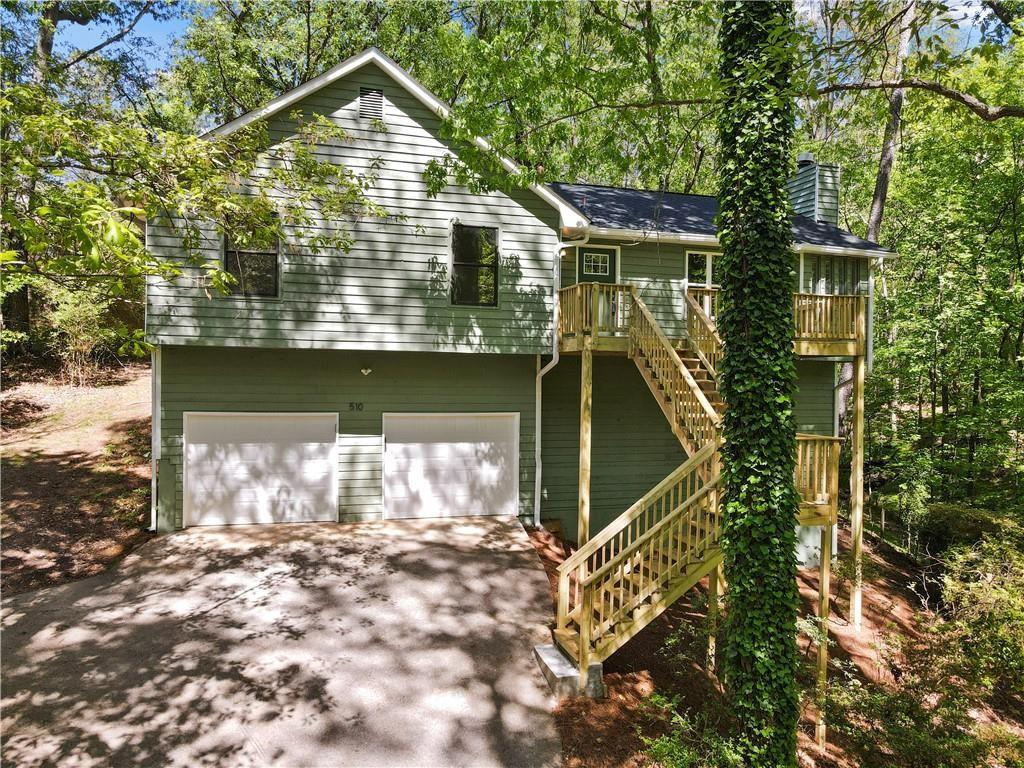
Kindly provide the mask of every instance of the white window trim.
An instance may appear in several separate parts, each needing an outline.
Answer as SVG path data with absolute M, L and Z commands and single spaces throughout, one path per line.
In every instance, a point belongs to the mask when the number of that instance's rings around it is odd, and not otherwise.
M 277 254 L 276 258 L 277 278 L 277 292 L 274 296 L 266 295 L 248 295 L 231 293 L 217 298 L 237 301 L 274 302 L 283 300 L 284 292 L 284 280 L 282 239 L 279 235 L 277 239 Z M 228 234 L 222 231 L 220 241 L 220 267 L 226 271 L 226 259 Z
M 448 273 L 447 296 L 448 307 L 453 308 L 487 310 L 495 310 L 501 308 L 504 282 L 502 278 L 504 254 L 503 243 L 503 228 L 500 223 L 473 218 L 467 220 L 460 217 L 454 217 L 448 221 L 447 236 L 447 269 Z M 452 282 L 454 278 L 454 255 L 453 238 L 455 225 L 493 229 L 497 230 L 497 241 L 498 261 L 496 303 L 492 305 L 488 304 L 455 304 L 452 299 Z
M 692 283 L 692 287 L 711 287 L 716 284 L 713 279 L 712 265 L 714 257 L 719 256 L 720 252 L 708 250 L 688 249 L 684 253 L 684 290 L 688 290 L 691 285 L 689 277 L 689 260 L 691 255 L 701 255 L 705 257 L 705 280 L 700 283 Z
M 576 283 L 585 282 L 585 278 L 581 273 L 582 270 L 581 263 L 582 250 L 590 250 L 615 252 L 615 269 L 614 282 L 621 285 L 621 246 L 610 244 L 587 244 L 582 246 L 576 246 L 574 254 L 574 263 L 575 267 Z

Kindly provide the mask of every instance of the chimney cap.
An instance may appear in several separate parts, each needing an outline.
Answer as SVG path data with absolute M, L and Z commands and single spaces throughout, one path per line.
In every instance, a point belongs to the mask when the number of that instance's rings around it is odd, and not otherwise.
M 797 157 L 797 162 L 798 166 L 801 166 L 809 164 L 815 164 L 815 157 L 814 153 L 810 152 L 801 152 Z

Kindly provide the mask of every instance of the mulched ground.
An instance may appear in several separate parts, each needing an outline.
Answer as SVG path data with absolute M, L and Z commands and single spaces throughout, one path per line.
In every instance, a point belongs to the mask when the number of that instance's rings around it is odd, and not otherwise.
M 52 371 L 36 367 L 5 367 L 0 409 L 3 462 L 0 544 L 0 578 L 6 595 L 98 574 L 148 537 L 150 485 L 150 379 L 148 366 L 136 365 L 102 371 L 92 386 L 69 386 Z
M 581 698 L 562 701 L 555 714 L 563 742 L 563 760 L 566 768 L 635 768 L 651 765 L 644 741 L 667 731 L 664 713 L 649 700 L 653 692 L 676 701 L 679 711 L 710 712 L 725 708 L 718 680 L 703 667 L 703 630 L 706 613 L 706 581 L 653 622 L 604 664 L 608 698 L 599 700 Z M 879 681 L 894 673 L 880 661 L 879 642 L 894 629 L 911 636 L 916 633 L 913 618 L 919 600 L 910 585 L 914 578 L 911 563 L 889 548 L 882 554 L 866 541 L 865 552 L 864 627 L 858 635 L 848 621 L 848 584 L 833 576 L 831 632 L 836 645 L 831 656 L 854 660 L 865 676 Z M 830 744 L 824 754 L 813 742 L 813 711 L 805 711 L 799 736 L 801 766 L 852 768 L 856 765 L 837 744 Z M 553 606 L 557 596 L 557 568 L 567 555 L 564 543 L 549 531 L 539 530 L 529 534 L 549 576 Z M 799 573 L 804 615 L 813 614 L 817 598 L 817 569 Z M 848 531 L 840 531 L 840 556 L 849 550 Z M 801 650 L 808 651 L 806 639 Z

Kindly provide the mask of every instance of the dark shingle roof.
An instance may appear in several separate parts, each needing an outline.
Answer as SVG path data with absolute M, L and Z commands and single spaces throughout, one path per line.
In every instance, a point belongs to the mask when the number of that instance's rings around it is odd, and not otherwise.
M 718 201 L 715 197 L 594 185 L 556 182 L 548 185 L 552 190 L 587 216 L 596 227 L 689 235 L 717 235 L 714 219 L 718 211 Z M 795 243 L 866 250 L 888 250 L 880 246 L 830 224 L 817 222 L 803 216 L 793 216 L 793 235 Z

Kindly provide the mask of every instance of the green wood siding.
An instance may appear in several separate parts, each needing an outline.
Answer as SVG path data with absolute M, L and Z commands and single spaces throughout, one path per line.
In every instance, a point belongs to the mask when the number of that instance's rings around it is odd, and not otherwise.
M 621 249 L 619 273 L 619 282 L 635 285 L 641 298 L 648 306 L 670 337 L 681 338 L 685 336 L 684 299 L 685 255 L 687 251 L 696 251 L 701 249 L 659 243 L 655 240 L 633 243 L 592 240 L 591 245 L 619 245 Z M 576 248 L 567 249 L 561 264 L 561 287 L 576 283 Z
M 593 393 L 592 482 L 591 496 L 592 512 L 591 531 L 598 532 L 687 458 L 632 361 L 623 357 L 594 357 Z M 567 356 L 543 379 L 542 454 L 542 518 L 560 520 L 567 537 L 575 540 L 577 528 L 580 367 L 579 357 Z M 833 363 L 798 361 L 799 382 L 795 411 L 798 430 L 818 434 L 833 434 L 832 385 Z
M 520 412 L 520 512 L 525 516 L 533 513 L 535 383 L 536 363 L 535 356 L 365 352 L 324 350 L 252 350 L 164 346 L 161 351 L 161 435 L 162 465 L 171 464 L 174 478 L 160 477 L 162 504 L 168 480 L 173 486 L 171 498 L 174 525 L 182 525 L 182 414 L 186 411 L 339 412 L 339 506 L 342 519 L 374 519 L 382 514 L 382 416 L 383 412 Z M 360 371 L 368 367 L 373 371 L 366 377 Z
M 796 173 L 788 182 L 788 191 L 789 199 L 795 213 L 817 220 L 817 208 L 816 185 L 817 167 L 814 163 L 798 166 Z
M 798 388 L 795 399 L 794 417 L 797 431 L 812 434 L 833 435 L 835 422 L 835 394 L 834 389 L 835 363 L 830 361 L 797 360 Z
M 795 212 L 816 221 L 827 222 L 838 227 L 840 168 L 834 165 L 811 163 L 799 166 L 795 175 L 788 181 L 788 190 L 789 198 Z
M 592 441 L 591 532 L 599 531 L 684 460 L 686 456 L 632 361 L 625 358 L 596 356 L 594 360 Z M 566 537 L 575 540 L 577 528 L 579 434 L 580 359 L 567 355 L 543 380 L 542 493 L 542 518 L 561 520 Z
M 529 190 L 478 194 L 454 185 L 432 199 L 427 197 L 421 174 L 429 160 L 454 152 L 440 136 L 440 120 L 380 70 L 371 64 L 297 104 L 304 113 L 323 114 L 349 132 L 350 144 L 318 147 L 318 155 L 360 172 L 378 157 L 383 163 L 373 195 L 393 217 L 349 223 L 356 244 L 348 253 L 330 250 L 315 254 L 302 246 L 295 232 L 282 245 L 281 299 L 251 299 L 206 295 L 193 269 L 173 284 L 152 280 L 147 289 L 147 337 L 158 344 L 419 351 L 541 353 L 551 350 L 551 278 L 558 223 L 557 212 Z M 451 219 L 501 228 L 501 265 L 499 307 L 454 307 L 449 300 L 449 232 Z M 359 86 L 380 87 L 384 93 L 386 134 L 372 129 L 368 121 L 357 118 Z M 161 257 L 181 257 L 178 235 L 164 223 L 151 221 L 147 234 L 150 250 Z M 268 121 L 272 138 L 284 138 L 295 131 L 290 109 Z M 220 237 L 211 230 L 202 246 L 205 259 L 220 259 Z M 323 220 L 318 226 L 328 229 L 337 225 Z

